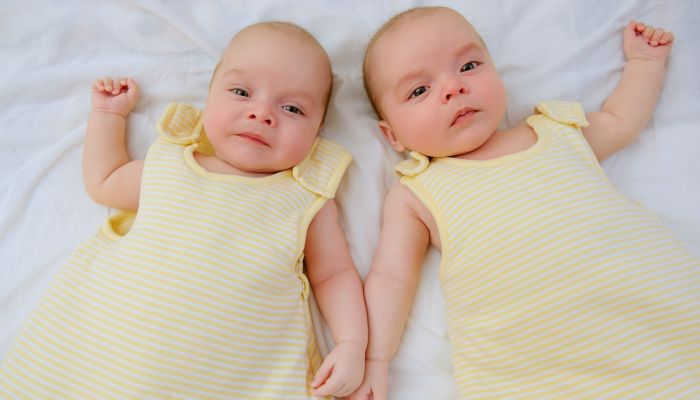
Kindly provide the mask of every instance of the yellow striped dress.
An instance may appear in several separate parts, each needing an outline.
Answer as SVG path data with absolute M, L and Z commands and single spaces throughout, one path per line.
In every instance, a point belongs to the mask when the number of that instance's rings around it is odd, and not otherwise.
M 145 161 L 138 214 L 122 212 L 109 219 L 95 236 L 79 247 L 51 283 L 44 296 L 14 340 L 0 368 L 0 399 L 312 399 L 309 383 L 320 362 L 308 308 L 309 283 L 302 270 L 303 251 L 308 224 L 327 199 L 332 198 L 351 157 L 338 145 L 319 138 L 305 160 L 293 168 L 260 179 L 211 173 L 198 166 L 193 157 L 194 149 L 208 151 L 199 111 L 186 105 L 171 104 L 158 125 L 161 135 L 150 148 Z
M 442 246 L 440 281 L 445 300 L 454 371 L 460 399 L 700 399 L 700 263 L 654 215 L 612 187 L 579 129 L 587 124 L 582 108 L 578 103 L 552 102 L 537 105 L 537 113 L 526 120 L 536 133 L 537 143 L 525 151 L 486 161 L 445 158 L 429 159 L 417 153 L 397 166 L 403 182 L 430 210 L 436 221 Z

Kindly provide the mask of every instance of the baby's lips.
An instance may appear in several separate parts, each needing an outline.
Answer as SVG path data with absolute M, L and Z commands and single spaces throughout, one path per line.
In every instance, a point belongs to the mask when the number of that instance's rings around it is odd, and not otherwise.
M 460 109 L 456 112 L 456 113 L 451 125 L 455 125 L 462 118 L 466 116 L 469 116 L 469 120 L 477 110 L 474 109 L 469 107 L 465 107 Z

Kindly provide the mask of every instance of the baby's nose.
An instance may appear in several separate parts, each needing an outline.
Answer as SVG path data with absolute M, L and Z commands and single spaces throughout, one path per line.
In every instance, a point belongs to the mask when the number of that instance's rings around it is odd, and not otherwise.
M 271 112 L 261 110 L 256 110 L 248 113 L 248 119 L 252 120 L 256 120 L 260 122 L 269 126 L 273 126 L 275 122 Z
M 446 103 L 458 95 L 462 95 L 467 93 L 466 85 L 462 81 L 458 79 L 453 79 L 447 82 L 446 82 L 441 96 L 443 103 Z

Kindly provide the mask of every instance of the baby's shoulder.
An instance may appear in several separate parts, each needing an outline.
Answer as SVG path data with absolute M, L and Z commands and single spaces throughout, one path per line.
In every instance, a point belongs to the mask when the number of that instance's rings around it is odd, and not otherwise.
M 414 201 L 419 201 L 418 197 L 408 188 L 404 185 L 399 182 L 395 182 L 389 189 L 385 198 L 384 205 L 385 207 L 389 206 L 400 207 L 410 207 Z
M 440 244 L 437 224 L 432 213 L 414 192 L 403 184 L 396 182 L 389 190 L 385 199 L 384 206 L 383 217 L 385 223 L 394 220 L 399 219 L 405 222 L 414 221 L 425 226 L 429 231 L 432 244 L 440 249 Z
M 388 191 L 384 201 L 383 210 L 384 220 L 388 219 L 414 217 L 418 217 L 418 219 L 423 220 L 425 215 L 430 215 L 427 208 L 413 191 L 401 183 L 397 182 Z

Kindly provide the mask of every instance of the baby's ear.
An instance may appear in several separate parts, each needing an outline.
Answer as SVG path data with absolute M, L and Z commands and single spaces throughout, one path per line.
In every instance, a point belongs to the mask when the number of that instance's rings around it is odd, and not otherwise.
M 391 127 L 385 120 L 378 121 L 378 126 L 387 140 L 394 149 L 399 152 L 403 152 L 407 150 L 407 149 L 396 136 Z

